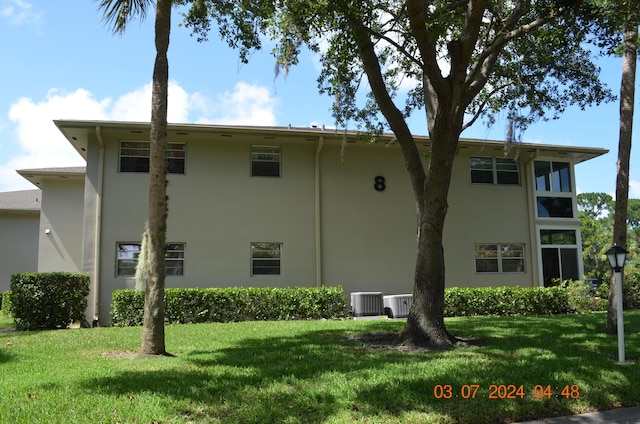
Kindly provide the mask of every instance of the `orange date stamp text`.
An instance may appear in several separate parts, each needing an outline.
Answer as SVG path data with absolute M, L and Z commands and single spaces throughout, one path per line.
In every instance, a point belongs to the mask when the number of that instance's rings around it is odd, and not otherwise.
M 523 399 L 530 396 L 536 399 L 555 398 L 576 399 L 580 398 L 580 388 L 577 384 L 560 386 L 544 385 L 539 384 L 527 389 L 524 385 L 504 384 L 491 384 L 485 387 L 479 384 L 465 384 L 458 387 L 448 384 L 436 384 L 433 389 L 433 394 L 436 399 L 450 399 L 454 398 L 471 399 L 481 398 L 496 399 Z

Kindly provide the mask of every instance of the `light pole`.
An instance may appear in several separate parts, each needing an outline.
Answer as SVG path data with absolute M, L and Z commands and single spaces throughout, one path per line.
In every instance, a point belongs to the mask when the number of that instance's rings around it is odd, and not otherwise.
M 615 243 L 606 253 L 611 267 L 615 275 L 616 295 L 617 323 L 618 347 L 619 363 L 625 363 L 624 333 L 623 308 L 622 279 L 622 271 L 624 267 L 626 255 L 629 252 Z

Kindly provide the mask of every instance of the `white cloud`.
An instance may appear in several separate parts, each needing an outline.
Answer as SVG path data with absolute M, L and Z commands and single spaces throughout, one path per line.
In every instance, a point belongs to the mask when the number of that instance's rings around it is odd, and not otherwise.
M 0 4 L 0 17 L 7 19 L 12 25 L 35 24 L 40 24 L 43 15 L 42 12 L 37 12 L 30 3 L 20 0 L 3 0 Z
M 268 126 L 277 124 L 274 111 L 277 101 L 271 97 L 268 88 L 261 86 L 240 82 L 236 84 L 233 92 L 226 92 L 219 96 L 218 103 L 212 105 L 215 118 L 210 118 L 202 117 L 197 121 L 201 123 L 209 123 L 233 125 L 245 125 Z
M 11 105 L 7 121 L 3 125 L 2 137 L 3 143 L 0 147 L 0 157 L 9 158 L 0 164 L 0 191 L 7 191 L 34 188 L 31 184 L 18 175 L 14 170 L 35 168 L 84 165 L 84 161 L 55 126 L 52 120 L 59 119 L 139 121 L 146 122 L 150 121 L 151 97 L 151 84 L 147 84 L 114 100 L 110 98 L 97 99 L 88 91 L 83 89 L 67 92 L 55 89 L 50 90 L 42 100 L 38 101 L 28 98 L 21 98 Z M 276 125 L 274 110 L 276 103 L 266 88 L 241 82 L 235 85 L 234 91 L 220 95 L 216 103 L 199 93 L 188 93 L 175 81 L 169 83 L 169 100 L 168 121 L 174 123 L 198 122 L 237 125 Z

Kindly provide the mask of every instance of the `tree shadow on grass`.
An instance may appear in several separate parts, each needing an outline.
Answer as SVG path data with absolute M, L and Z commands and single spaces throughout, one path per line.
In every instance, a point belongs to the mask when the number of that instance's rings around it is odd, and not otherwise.
M 0 347 L 0 364 L 3 364 L 9 362 L 14 358 L 7 348 Z
M 364 343 L 347 337 L 350 332 L 344 329 L 315 331 L 287 336 L 245 338 L 225 349 L 193 350 L 170 361 L 166 369 L 146 371 L 128 370 L 110 376 L 95 378 L 85 382 L 86 389 L 114 395 L 128 396 L 148 392 L 161 395 L 176 414 L 197 421 L 220 420 L 224 422 L 260 423 L 285 421 L 319 423 L 332 416 L 352 417 L 356 420 L 401 420 L 405 414 L 435 414 L 455 422 L 503 422 L 573 414 L 577 405 L 586 410 L 612 408 L 635 381 L 630 375 L 638 372 L 638 367 L 621 370 L 610 358 L 615 341 L 596 332 L 599 322 L 597 317 L 571 317 L 556 319 L 534 317 L 517 319 L 501 318 L 471 319 L 450 325 L 451 332 L 464 336 L 477 336 L 487 340 L 486 346 L 445 352 L 404 352 L 388 349 L 372 349 Z M 525 394 L 522 398 L 486 400 L 491 392 L 491 385 L 522 385 Z M 557 397 L 565 385 L 582 387 L 577 399 Z M 397 331 L 400 324 L 379 323 L 366 326 L 367 331 Z M 437 398 L 433 388 L 449 384 L 453 390 L 451 399 Z M 553 397 L 539 399 L 533 393 L 537 385 L 552 387 Z M 475 399 L 464 399 L 463 386 L 480 385 Z M 639 339 L 636 334 L 628 348 L 638 354 Z M 635 317 L 629 327 L 640 328 L 640 317 Z

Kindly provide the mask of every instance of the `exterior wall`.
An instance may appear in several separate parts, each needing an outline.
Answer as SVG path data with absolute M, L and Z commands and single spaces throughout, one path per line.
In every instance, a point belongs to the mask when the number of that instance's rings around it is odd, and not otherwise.
M 53 272 L 58 271 L 81 272 L 82 244 L 84 200 L 84 178 L 61 178 L 53 177 L 45 179 L 42 185 L 42 207 L 40 216 L 38 260 L 38 272 Z
M 526 164 L 519 162 L 520 185 L 472 184 L 470 174 L 469 155 L 458 155 L 455 160 L 449 197 L 449 208 L 445 224 L 445 234 L 444 243 L 447 287 L 481 287 L 503 285 L 532 286 L 537 269 L 533 254 L 536 249 L 535 240 L 532 241 L 529 222 L 531 218 L 527 184 L 530 184 Z M 525 248 L 525 273 L 476 273 L 475 268 L 474 248 L 476 243 L 523 243 Z M 486 152 L 476 156 L 487 156 Z
M 412 293 L 416 254 L 416 207 L 410 179 L 404 165 L 402 153 L 397 146 L 389 147 L 382 145 L 370 146 L 355 143 L 348 144 L 343 155 L 341 145 L 327 145 L 322 151 L 321 166 L 321 190 L 322 262 L 323 284 L 328 285 L 342 285 L 346 293 L 357 291 L 381 291 L 395 294 Z M 377 191 L 374 187 L 376 176 L 384 177 L 385 190 Z
M 185 175 L 168 174 L 169 213 L 167 243 L 185 243 L 184 276 L 166 276 L 166 287 L 291 286 L 342 285 L 347 293 L 355 291 L 379 291 L 395 294 L 412 293 L 416 251 L 416 217 L 414 196 L 399 146 L 371 145 L 350 142 L 342 146 L 340 138 L 328 132 L 318 132 L 317 136 L 278 133 L 274 136 L 238 132 L 226 134 L 204 128 L 195 128 L 187 133 L 170 132 L 169 142 L 186 142 Z M 540 285 L 539 227 L 552 224 L 579 229 L 579 221 L 538 219 L 535 215 L 535 195 L 532 185 L 532 155 L 518 159 L 520 185 L 471 184 L 469 156 L 493 156 L 480 147 L 473 151 L 462 149 L 455 159 L 444 238 L 447 286 Z M 128 128 L 110 127 L 87 132 L 87 172 L 84 188 L 84 228 L 81 270 L 92 273 L 92 300 L 102 324 L 108 323 L 112 290 L 135 287 L 134 278 L 116 276 L 117 243 L 139 243 L 142 237 L 147 207 L 148 173 L 119 172 L 118 149 L 120 140 L 148 142 L 146 133 Z M 525 269 L 518 273 L 476 273 L 474 253 L 475 243 L 492 244 L 523 244 Z M 282 273 L 277 276 L 251 276 L 250 242 L 282 242 Z M 281 177 L 250 177 L 250 145 L 276 145 L 281 147 Z M 384 191 L 373 188 L 377 176 L 384 177 Z M 104 140 L 104 152 L 100 150 L 98 140 Z
M 36 272 L 38 264 L 38 243 L 39 213 L 36 211 L 27 213 L 7 212 L 0 211 L 0 239 L 4 242 L 0 244 L 0 293 L 9 290 L 10 286 L 10 277 L 12 273 L 32 272 Z
M 234 138 L 218 140 L 214 143 L 209 138 L 193 136 L 187 144 L 186 175 L 168 174 L 169 212 L 167 238 L 168 243 L 185 243 L 185 268 L 183 276 L 166 276 L 166 287 L 287 286 L 315 286 L 315 238 L 314 185 L 313 174 L 315 143 L 302 144 L 271 140 Z M 104 322 L 109 310 L 112 290 L 135 287 L 134 278 L 116 276 L 117 242 L 139 243 L 144 229 L 147 208 L 148 174 L 118 172 L 118 138 L 105 137 L 105 158 L 100 247 L 100 321 Z M 283 244 L 282 257 L 282 274 L 278 276 L 250 276 L 250 242 L 279 242 Z M 281 177 L 250 177 L 250 148 L 252 144 L 281 145 L 282 163 Z

